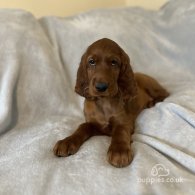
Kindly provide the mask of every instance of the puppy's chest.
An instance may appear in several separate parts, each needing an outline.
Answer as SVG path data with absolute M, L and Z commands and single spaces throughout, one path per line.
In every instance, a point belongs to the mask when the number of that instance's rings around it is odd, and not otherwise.
M 108 100 L 104 99 L 102 100 L 96 100 L 98 101 L 91 103 L 93 102 L 88 102 L 85 107 L 85 113 L 86 121 L 91 122 L 89 121 L 93 122 L 92 121 L 100 123 L 103 125 L 107 125 L 108 124 L 111 117 L 117 117 L 118 113 L 120 112 L 120 108 L 119 107 L 118 102 Z
M 104 119 L 104 120 L 109 121 L 110 118 L 114 115 L 115 115 L 116 111 L 116 107 L 115 106 L 110 103 L 112 102 L 106 101 L 99 101 L 101 102 L 97 102 L 97 110 L 98 114 L 102 116 Z

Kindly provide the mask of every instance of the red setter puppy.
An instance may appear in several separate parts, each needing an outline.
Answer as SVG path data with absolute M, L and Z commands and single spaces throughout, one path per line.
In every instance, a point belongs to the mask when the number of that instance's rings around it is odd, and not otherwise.
M 131 148 L 131 136 L 134 130 L 134 124 L 137 116 L 143 109 L 151 107 L 156 103 L 164 100 L 169 94 L 157 81 L 150 77 L 140 73 L 133 73 L 130 64 L 130 60 L 128 56 L 119 45 L 110 39 L 105 38 L 95 42 L 91 45 L 88 48 L 82 57 L 77 74 L 77 78 L 75 90 L 81 96 L 85 97 L 84 111 L 86 122 L 80 125 L 76 131 L 70 136 L 57 142 L 54 148 L 54 154 L 60 157 L 65 157 L 76 153 L 85 141 L 92 136 L 101 135 L 106 135 L 111 136 L 111 143 L 107 154 L 108 160 L 114 167 L 124 167 L 130 164 L 133 158 Z

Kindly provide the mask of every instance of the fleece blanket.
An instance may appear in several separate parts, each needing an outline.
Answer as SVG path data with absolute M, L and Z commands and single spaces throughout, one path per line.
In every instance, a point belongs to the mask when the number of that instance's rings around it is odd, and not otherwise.
M 16 195 L 20 194 L 31 195 L 55 194 L 80 195 L 116 195 L 175 194 L 195 194 L 195 43 L 195 0 L 171 0 L 158 11 L 151 11 L 138 8 L 124 8 L 95 10 L 75 16 L 65 18 L 53 17 L 45 17 L 37 19 L 30 13 L 20 10 L 0 10 L 0 195 Z M 132 147 L 134 155 L 134 159 L 130 166 L 120 169 L 113 167 L 107 162 L 106 155 L 110 142 L 110 138 L 105 136 L 94 137 L 87 141 L 75 155 L 65 158 L 58 158 L 53 155 L 52 149 L 56 141 L 70 135 L 84 119 L 82 111 L 83 107 L 83 99 L 74 93 L 76 73 L 81 56 L 89 44 L 98 39 L 105 37 L 112 39 L 118 43 L 130 56 L 133 70 L 145 73 L 155 78 L 170 92 L 170 96 L 163 102 L 157 104 L 153 107 L 142 112 L 137 119 Z

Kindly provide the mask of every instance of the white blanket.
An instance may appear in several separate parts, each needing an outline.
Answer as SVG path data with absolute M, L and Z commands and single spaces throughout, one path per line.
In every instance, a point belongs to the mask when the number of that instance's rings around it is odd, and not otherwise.
M 56 194 L 77 195 L 103 195 L 186 194 L 190 195 L 195 194 L 195 0 L 172 0 L 158 11 L 149 11 L 138 8 L 128 8 L 96 10 L 76 16 L 66 18 L 48 17 L 37 19 L 25 11 L 13 10 L 0 10 L 0 195 L 17 195 L 21 194 L 30 195 Z M 76 74 L 80 58 L 87 46 L 96 40 L 103 37 L 107 37 L 114 40 L 129 54 L 134 71 L 140 71 L 156 78 L 171 94 L 165 101 L 152 108 L 144 110 L 137 119 L 135 132 L 132 145 L 134 154 L 134 159 L 130 166 L 120 169 L 111 166 L 107 161 L 106 156 L 110 142 L 110 138 L 105 136 L 94 137 L 87 141 L 75 155 L 65 158 L 58 158 L 53 155 L 52 149 L 56 141 L 70 135 L 83 120 L 82 105 L 83 99 L 74 93 Z

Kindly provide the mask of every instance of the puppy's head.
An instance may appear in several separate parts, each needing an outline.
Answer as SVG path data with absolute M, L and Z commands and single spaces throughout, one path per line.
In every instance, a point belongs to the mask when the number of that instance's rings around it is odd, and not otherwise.
M 97 41 L 90 45 L 82 56 L 81 60 L 77 74 L 77 79 L 75 89 L 77 93 L 86 98 L 97 97 L 103 97 L 108 96 L 112 97 L 120 93 L 125 101 L 132 97 L 136 96 L 136 85 L 133 72 L 130 65 L 130 60 L 127 54 L 123 51 L 119 45 L 110 39 L 105 38 Z

